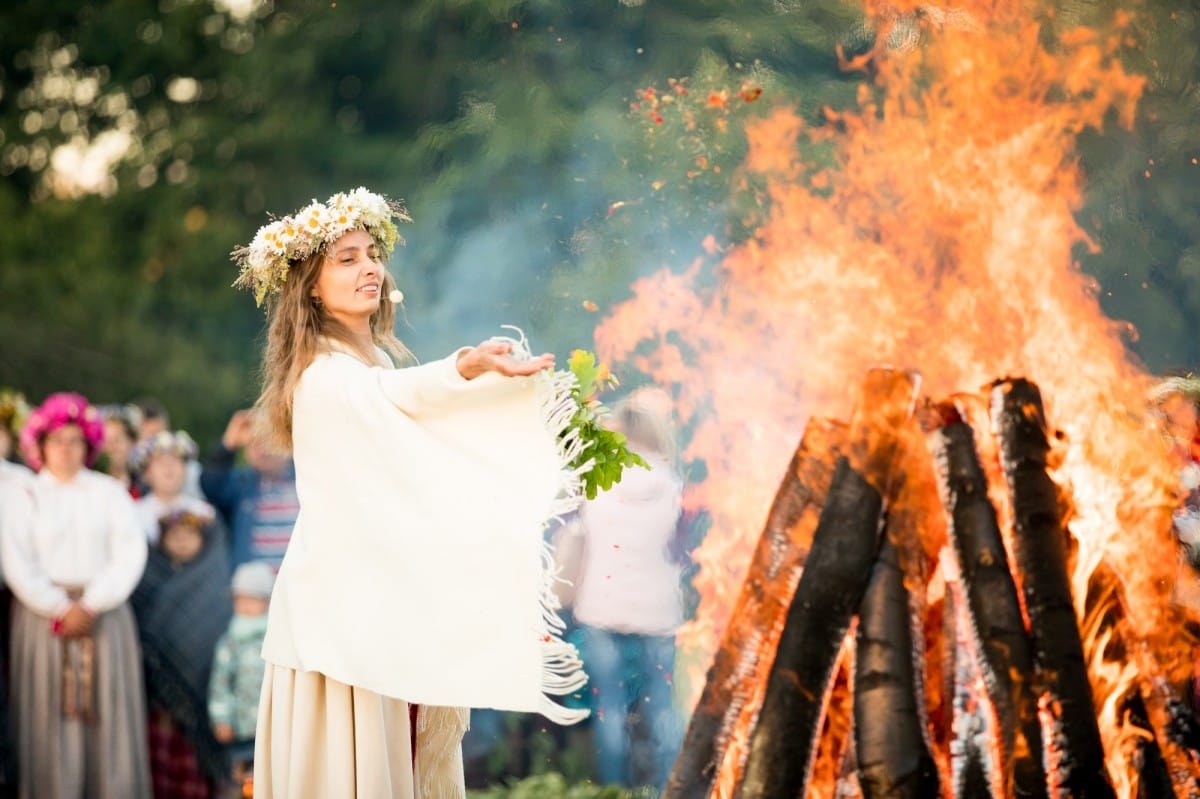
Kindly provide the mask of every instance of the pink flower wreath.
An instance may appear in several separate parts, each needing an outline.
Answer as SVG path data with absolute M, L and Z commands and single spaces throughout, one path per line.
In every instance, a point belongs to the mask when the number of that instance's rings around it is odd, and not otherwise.
M 86 463 L 89 467 L 93 465 L 104 441 L 104 428 L 101 416 L 95 407 L 91 406 L 85 397 L 77 393 L 62 392 L 49 395 L 41 405 L 30 413 L 20 433 L 20 444 L 26 465 L 38 472 L 44 466 L 41 455 L 41 445 L 46 435 L 68 424 L 76 424 L 81 428 L 87 447 Z

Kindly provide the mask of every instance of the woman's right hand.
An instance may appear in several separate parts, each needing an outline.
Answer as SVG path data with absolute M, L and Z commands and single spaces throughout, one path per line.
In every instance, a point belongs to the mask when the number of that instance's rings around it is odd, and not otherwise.
M 71 604 L 61 618 L 60 633 L 65 638 L 83 637 L 91 634 L 95 616 L 80 604 L 76 602 Z
M 253 411 L 249 409 L 242 409 L 234 412 L 229 421 L 222 437 L 222 444 L 226 450 L 236 451 L 245 447 L 252 442 L 254 435 L 254 418 Z

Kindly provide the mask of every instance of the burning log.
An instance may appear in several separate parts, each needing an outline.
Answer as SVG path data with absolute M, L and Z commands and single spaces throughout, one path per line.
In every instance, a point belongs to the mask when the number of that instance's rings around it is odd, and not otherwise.
M 1149 679 L 1143 679 L 1141 697 L 1148 728 L 1154 732 L 1154 737 L 1148 745 L 1143 746 L 1143 756 L 1156 754 L 1173 788 L 1173 792 L 1156 794 L 1191 798 L 1200 796 L 1200 752 L 1197 748 L 1197 727 L 1191 713 L 1162 675 L 1155 672 L 1152 657 L 1145 651 L 1141 659 L 1143 663 L 1150 659 Z M 1142 772 L 1143 778 L 1155 776 L 1147 773 L 1144 762 Z
M 941 679 L 941 637 L 934 638 L 935 656 L 927 659 L 925 634 L 927 572 L 945 543 L 946 529 L 941 517 L 936 475 L 922 431 L 913 423 L 900 432 L 906 438 L 886 499 L 885 535 L 858 617 L 854 683 L 855 747 L 858 763 L 858 781 L 864 797 L 938 797 L 943 785 L 931 743 L 925 679 Z M 932 691 L 934 708 L 944 700 L 939 690 Z M 948 761 L 939 764 L 949 774 Z
M 1109 562 L 1101 560 L 1089 575 L 1085 606 L 1087 610 L 1081 625 L 1084 640 L 1096 642 L 1090 656 L 1102 680 L 1107 677 L 1108 697 L 1104 711 L 1126 721 L 1125 735 L 1117 742 L 1117 751 L 1109 751 L 1109 764 L 1132 765 L 1136 777 L 1137 799 L 1164 797 L 1200 797 L 1200 742 L 1190 708 L 1183 703 L 1155 652 L 1135 631 L 1126 597 L 1126 583 Z M 1186 671 L 1191 672 L 1190 663 L 1184 663 Z M 1127 785 L 1123 794 L 1132 796 Z
M 912 373 L 874 369 L 864 381 L 849 428 L 827 421 L 811 423 L 777 492 L 755 555 L 664 796 L 668 799 L 777 799 L 939 797 L 1106 799 L 1117 795 L 1105 766 L 1123 778 L 1122 797 L 1178 796 L 1200 796 L 1200 757 L 1196 729 L 1157 658 L 1178 672 L 1178 658 L 1136 636 L 1118 574 L 1102 562 L 1091 574 L 1083 625 L 1077 622 L 1070 581 L 1066 504 L 1047 468 L 1051 448 L 1038 388 L 1024 379 L 998 381 L 990 392 L 993 435 L 979 435 L 964 414 L 980 419 L 983 401 L 962 396 L 936 407 L 934 431 L 927 441 L 913 413 L 917 379 Z M 1123 733 L 1106 758 L 1099 731 Z M 1087 640 L 1098 683 L 1091 687 L 1082 641 Z M 1091 692 L 1107 697 L 1099 720 Z M 1131 755 L 1140 761 L 1136 772 L 1120 767 Z
M 1001 461 L 1012 498 L 1014 557 L 1021 583 L 1043 698 L 1043 711 L 1054 728 L 1047 745 L 1051 792 L 1072 797 L 1116 797 L 1104 764 L 1104 754 L 1073 604 L 1067 569 L 1067 543 L 1057 486 L 1047 471 L 1050 446 L 1040 393 L 1034 383 L 1021 379 L 998 381 L 992 388 L 992 414 L 1001 451 Z
M 1172 796 L 1193 798 L 1200 796 L 1200 734 L 1190 709 L 1180 698 L 1157 657 L 1145 642 L 1136 635 L 1130 622 L 1123 581 L 1117 571 L 1107 562 L 1101 561 L 1090 575 L 1087 596 L 1088 614 L 1082 627 L 1089 640 L 1103 639 L 1106 643 L 1099 654 L 1100 659 L 1135 663 L 1138 679 L 1126 692 L 1123 704 L 1132 724 L 1145 731 L 1137 746 L 1139 796 L 1148 797 Z
M 901 440 L 897 432 L 912 413 L 916 376 L 890 370 L 873 370 L 864 382 L 849 439 L 849 457 L 839 458 L 805 566 L 791 603 L 768 679 L 761 711 L 752 735 L 744 776 L 734 795 L 740 799 L 796 797 L 803 794 L 810 772 L 829 684 L 844 636 L 866 590 L 879 547 L 878 536 L 883 505 Z
M 988 723 L 980 703 L 986 693 L 981 668 L 978 662 L 976 641 L 971 629 L 964 590 L 954 556 L 948 556 L 943 566 L 947 581 L 947 635 L 945 645 L 949 650 L 948 693 L 952 698 L 952 728 L 948 746 L 950 753 L 951 795 L 957 799 L 970 799 L 993 796 L 993 781 L 989 779 L 987 735 Z
M 761 700 L 761 689 L 783 626 L 784 617 L 799 578 L 825 496 L 831 482 L 835 460 L 845 435 L 845 424 L 816 419 L 808 425 L 777 492 L 729 624 L 723 636 L 663 795 L 664 799 L 703 799 L 711 794 L 720 764 L 729 762 L 724 772 L 733 780 L 741 766 L 750 728 Z
M 895 545 L 885 536 L 860 608 L 857 638 L 854 709 L 855 723 L 855 748 L 859 763 L 859 782 L 866 799 L 924 799 L 940 795 L 939 775 L 927 743 L 917 689 L 910 609 L 912 605 Z
M 988 483 L 976 452 L 974 430 L 964 421 L 953 421 L 935 433 L 935 451 L 944 472 L 944 501 L 950 518 L 953 546 L 965 601 L 961 612 L 978 657 L 978 666 L 994 714 L 998 786 L 1002 796 L 1046 797 L 1046 779 L 1041 763 L 1042 741 L 1036 696 L 1029 682 L 1034 672 L 1030 643 L 1026 633 L 1018 593 L 1009 565 L 995 510 L 988 498 Z
M 1171 775 L 1152 729 L 1144 699 L 1138 693 L 1134 693 L 1126 700 L 1126 708 L 1131 722 L 1146 733 L 1139 742 L 1135 756 L 1139 776 L 1138 799 L 1150 799 L 1178 795 L 1172 782 Z
M 865 592 L 878 547 L 877 540 L 883 496 L 845 459 L 840 457 L 806 565 L 788 613 L 768 680 L 764 701 L 751 740 L 745 774 L 735 796 L 744 799 L 795 797 L 801 795 L 806 785 L 830 681 L 842 640 Z
M 854 749 L 853 723 L 854 707 L 855 634 L 853 626 L 844 638 L 831 687 L 828 692 L 820 733 L 813 751 L 813 762 L 804 799 L 828 799 L 830 786 L 836 786 L 838 799 L 862 799 L 863 793 L 857 782 L 857 759 Z M 718 799 L 730 794 L 719 794 Z

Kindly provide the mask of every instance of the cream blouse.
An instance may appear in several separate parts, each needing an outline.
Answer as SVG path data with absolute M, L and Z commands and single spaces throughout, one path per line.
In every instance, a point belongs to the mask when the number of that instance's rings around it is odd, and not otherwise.
M 135 515 L 133 500 L 118 480 L 86 469 L 65 483 L 44 470 L 29 482 L 29 490 L 9 492 L 5 497 L 0 534 L 0 559 L 3 563 L 6 581 L 19 601 L 34 612 L 51 618 L 60 614 L 69 606 L 68 588 L 82 589 L 82 604 L 95 612 L 107 612 L 126 602 L 143 574 L 147 556 L 147 542 Z

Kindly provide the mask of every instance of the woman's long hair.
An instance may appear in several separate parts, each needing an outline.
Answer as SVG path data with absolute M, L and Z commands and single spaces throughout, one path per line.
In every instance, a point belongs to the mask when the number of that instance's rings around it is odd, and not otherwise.
M 290 453 L 292 446 L 293 393 L 304 371 L 322 351 L 322 338 L 336 340 L 349 348 L 369 365 L 377 362 L 376 353 L 364 350 L 344 325 L 333 317 L 312 295 L 326 256 L 325 246 L 308 257 L 290 264 L 287 279 L 278 295 L 268 301 L 267 337 L 261 370 L 262 390 L 255 406 L 259 419 L 259 432 L 269 449 Z M 382 269 L 381 303 L 370 319 L 373 343 L 384 350 L 397 362 L 412 359 L 411 354 L 394 334 L 395 308 L 388 298 L 395 285 L 386 269 Z

